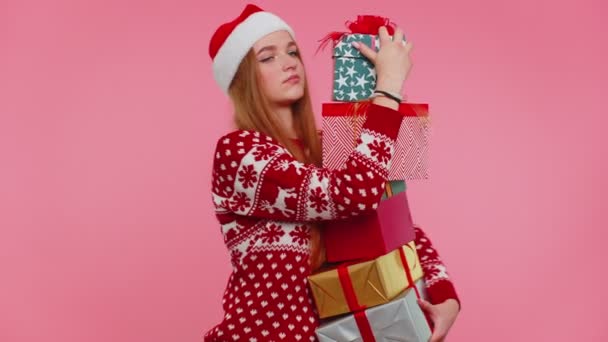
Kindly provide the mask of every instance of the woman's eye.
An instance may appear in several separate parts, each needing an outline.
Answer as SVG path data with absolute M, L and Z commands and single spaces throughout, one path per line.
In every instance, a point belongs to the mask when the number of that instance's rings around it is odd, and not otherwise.
M 298 57 L 300 56 L 299 51 L 295 50 L 293 51 L 289 51 L 288 54 L 293 57 Z M 260 62 L 265 63 L 266 63 L 272 60 L 275 56 L 271 56 L 264 58 L 260 60 Z
M 259 60 L 264 63 L 269 61 L 275 56 L 271 56 L 266 58 Z

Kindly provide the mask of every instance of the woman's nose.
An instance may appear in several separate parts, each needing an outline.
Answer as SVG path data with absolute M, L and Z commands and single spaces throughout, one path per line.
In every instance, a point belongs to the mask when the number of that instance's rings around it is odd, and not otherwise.
M 282 59 L 283 59 L 283 70 L 287 71 L 285 70 L 293 69 L 296 67 L 297 63 L 296 59 L 289 55 L 285 55 Z

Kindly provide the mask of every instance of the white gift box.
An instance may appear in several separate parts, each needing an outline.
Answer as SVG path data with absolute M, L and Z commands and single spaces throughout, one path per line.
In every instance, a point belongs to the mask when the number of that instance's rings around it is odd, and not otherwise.
M 410 288 L 391 302 L 381 305 L 366 309 L 365 314 L 370 324 L 376 342 L 427 342 L 431 335 L 431 331 L 423 312 L 417 302 L 417 297 L 414 289 Z M 315 331 L 320 342 L 364 342 L 353 314 L 350 314 L 324 323 Z M 421 278 L 415 283 L 422 298 L 427 298 L 424 282 Z

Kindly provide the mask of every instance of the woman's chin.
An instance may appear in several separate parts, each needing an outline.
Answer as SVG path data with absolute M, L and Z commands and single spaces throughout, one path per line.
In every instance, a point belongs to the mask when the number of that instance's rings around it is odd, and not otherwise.
M 288 92 L 282 97 L 276 102 L 279 102 L 285 104 L 292 104 L 302 98 L 304 94 L 304 93 L 303 89 L 299 91 L 292 91 Z

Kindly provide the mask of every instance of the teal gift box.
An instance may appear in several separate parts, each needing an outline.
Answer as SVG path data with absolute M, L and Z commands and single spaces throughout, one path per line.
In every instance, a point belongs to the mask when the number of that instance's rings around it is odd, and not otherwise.
M 407 187 L 405 181 L 403 180 L 391 180 L 393 181 L 388 181 L 388 186 L 386 187 L 382 197 L 382 200 L 384 200 L 405 191 Z
M 334 45 L 333 51 L 334 65 L 333 92 L 332 99 L 336 101 L 348 102 L 364 100 L 370 97 L 373 93 L 376 87 L 376 74 L 374 65 L 365 57 L 356 48 L 352 46 L 352 42 L 358 42 L 374 48 L 375 52 L 379 50 L 379 38 L 377 35 L 365 34 L 344 34 Z

